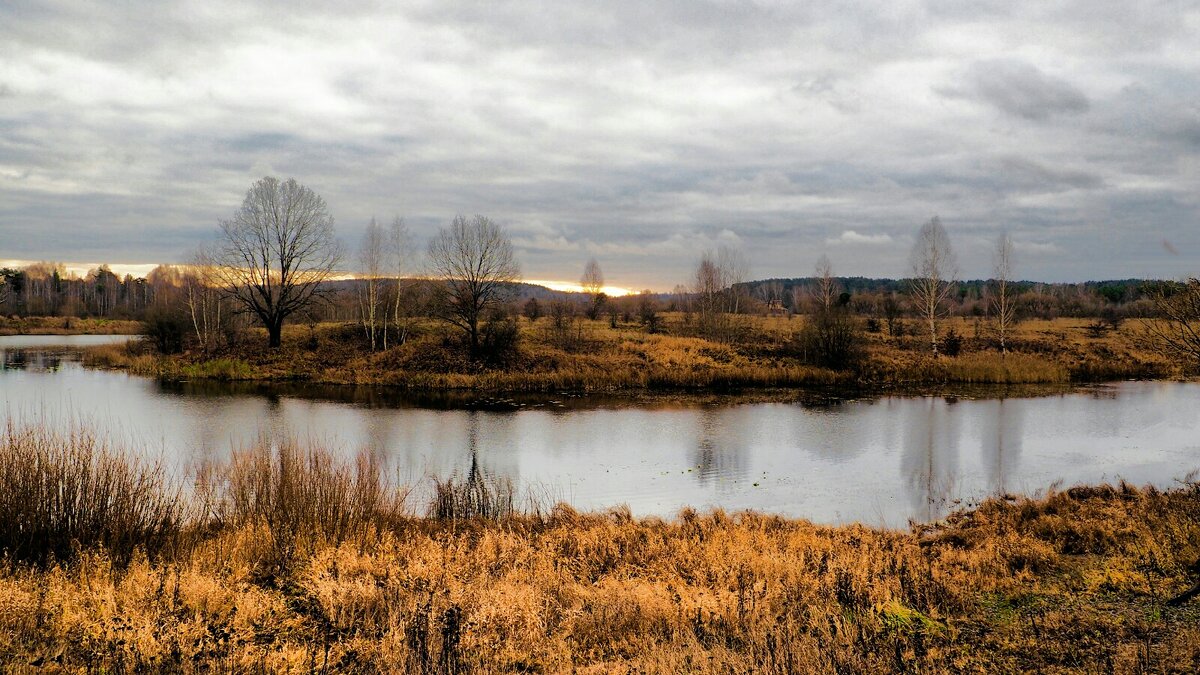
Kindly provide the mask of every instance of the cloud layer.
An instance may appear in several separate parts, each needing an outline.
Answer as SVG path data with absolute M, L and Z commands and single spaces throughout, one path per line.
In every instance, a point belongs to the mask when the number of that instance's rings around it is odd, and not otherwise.
M 402 213 L 422 240 L 456 213 L 485 213 L 510 228 L 528 277 L 572 280 L 594 255 L 613 284 L 667 289 L 688 279 L 702 250 L 722 243 L 746 248 L 756 277 L 804 275 L 823 251 L 841 274 L 903 275 L 913 232 L 933 214 L 941 215 L 968 276 L 987 276 L 990 242 L 1006 229 L 1018 244 L 1020 275 L 1048 280 L 1200 273 L 1200 97 L 1200 9 L 1195 2 L 967 2 L 956 0 L 813 6 L 771 2 L 407 3 L 402 11 L 367 2 L 328 10 L 318 3 L 156 2 L 152 3 L 10 2 L 0 4 L 0 258 L 147 262 L 180 260 L 232 212 L 253 180 L 267 174 L 295 177 L 325 196 L 351 246 L 370 217 Z

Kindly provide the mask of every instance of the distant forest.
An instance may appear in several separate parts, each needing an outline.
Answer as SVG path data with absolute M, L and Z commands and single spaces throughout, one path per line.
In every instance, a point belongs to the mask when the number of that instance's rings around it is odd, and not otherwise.
M 148 312 L 174 303 L 186 282 L 186 267 L 165 265 L 153 269 L 146 277 L 118 276 L 104 265 L 81 276 L 67 273 L 60 263 L 39 263 L 23 268 L 0 268 L 0 314 L 7 316 L 62 316 L 143 320 Z M 1092 317 L 1117 316 L 1124 318 L 1151 316 L 1154 310 L 1147 291 L 1171 282 L 1132 279 L 1074 283 L 1015 282 L 1016 302 L 1020 318 Z M 784 313 L 809 313 L 818 279 L 812 277 L 767 279 L 736 284 L 732 290 L 744 298 L 737 311 L 747 314 Z M 910 284 L 905 279 L 877 279 L 862 277 L 838 277 L 839 302 L 863 317 L 877 317 L 887 313 L 909 314 L 906 299 Z M 360 280 L 349 279 L 326 282 L 325 301 L 314 307 L 310 321 L 355 321 L 359 319 L 357 293 Z M 958 282 L 951 312 L 960 316 L 987 316 L 991 281 L 978 279 Z M 585 294 L 556 291 L 536 284 L 511 283 L 511 310 L 515 315 L 532 299 L 544 304 L 582 300 Z M 688 287 L 678 286 L 671 292 L 650 294 L 659 308 L 665 311 L 690 311 L 695 295 Z M 610 303 L 617 311 L 632 311 L 645 297 L 611 298 Z

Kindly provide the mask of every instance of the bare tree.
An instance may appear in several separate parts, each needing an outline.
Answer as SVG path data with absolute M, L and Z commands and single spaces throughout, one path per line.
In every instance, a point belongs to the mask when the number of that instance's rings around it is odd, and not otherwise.
M 930 335 L 932 351 L 936 358 L 938 354 L 937 322 L 944 314 L 944 305 L 952 294 L 956 283 L 957 265 L 948 235 L 936 215 L 920 229 L 910 256 L 911 269 L 910 290 L 914 305 L 922 319 L 927 323 Z
M 886 294 L 882 302 L 882 309 L 887 327 L 889 337 L 896 337 L 900 332 L 902 328 L 901 319 L 901 307 L 895 291 Z
M 818 258 L 815 269 L 816 286 L 813 291 L 816 302 L 821 309 L 828 310 L 833 307 L 838 298 L 839 293 L 836 281 L 833 276 L 831 262 L 827 256 L 823 254 Z
M 190 316 L 200 349 L 206 355 L 210 354 L 216 349 L 221 333 L 223 317 L 223 303 L 213 252 L 205 248 L 200 248 L 191 256 L 183 276 L 184 301 Z
M 441 282 L 439 289 L 442 295 L 439 305 L 441 318 L 463 330 L 468 338 L 472 356 L 477 355 L 479 346 L 479 320 L 487 309 L 501 305 L 507 299 L 510 289 L 508 285 L 519 280 L 519 266 L 515 259 L 512 245 L 503 228 L 484 216 L 477 215 L 470 220 L 460 214 L 446 227 L 441 229 L 429 243 L 428 256 L 432 276 Z
M 369 341 L 371 351 L 376 351 L 380 338 L 380 323 L 387 324 L 386 310 L 382 301 L 382 277 L 386 245 L 386 235 L 382 228 L 373 217 L 366 228 L 360 246 L 358 254 L 360 264 L 358 289 L 359 299 L 360 319 Z
M 603 289 L 604 285 L 604 277 L 599 264 L 595 258 L 591 258 L 587 263 L 580 281 L 581 290 L 590 296 L 590 305 L 587 311 L 587 315 L 589 319 L 595 320 L 599 314 L 606 299 Z
M 748 260 L 741 250 L 722 245 L 717 250 L 704 253 L 697 267 L 694 290 L 701 329 L 711 337 L 721 337 L 730 323 L 727 315 L 739 313 L 746 290 L 743 283 L 749 272 Z
M 267 328 L 270 348 L 279 348 L 284 320 L 306 308 L 318 298 L 324 282 L 330 279 L 341 259 L 341 249 L 334 235 L 333 220 L 323 199 L 307 187 L 290 178 L 285 181 L 269 176 L 256 182 L 247 192 L 242 205 L 231 219 L 220 222 L 223 237 L 216 252 L 216 269 L 221 288 L 246 312 L 254 315 Z
M 702 255 L 696 271 L 694 290 L 701 331 L 710 336 L 718 334 L 723 326 L 723 301 L 722 297 L 725 284 L 723 272 L 714 255 L 709 251 Z
M 1009 284 L 1012 279 L 1014 262 L 1013 257 L 1013 242 L 1007 233 L 1002 233 L 997 240 L 993 258 L 995 282 L 995 291 L 991 303 L 996 319 L 996 326 L 1002 354 L 1007 354 L 1006 340 L 1009 332 L 1015 321 L 1016 312 L 1014 300 L 1010 292 Z
M 739 249 L 723 245 L 718 248 L 716 259 L 719 266 L 722 280 L 723 288 L 727 288 L 725 295 L 726 303 L 726 311 L 732 314 L 736 314 L 740 311 L 746 290 L 743 285 L 749 274 L 749 262 L 745 252 Z
M 689 324 L 691 320 L 692 310 L 692 301 L 691 292 L 685 284 L 677 284 L 672 291 L 672 301 L 677 311 L 681 312 L 684 324 Z
M 409 329 L 408 320 L 411 312 L 407 311 L 403 301 L 405 295 L 404 276 L 411 264 L 412 250 L 411 236 L 402 217 L 397 216 L 393 219 L 388 236 L 388 258 L 394 276 L 393 297 L 390 321 L 395 325 L 398 343 L 402 344 L 406 341 Z M 388 347 L 388 320 L 384 320 L 383 345 L 385 351 Z
M 1181 361 L 1188 362 L 1193 366 L 1200 366 L 1200 279 L 1193 277 L 1182 283 L 1165 282 L 1156 284 L 1148 289 L 1148 295 L 1155 308 L 1155 318 L 1143 322 L 1144 334 L 1152 346 Z

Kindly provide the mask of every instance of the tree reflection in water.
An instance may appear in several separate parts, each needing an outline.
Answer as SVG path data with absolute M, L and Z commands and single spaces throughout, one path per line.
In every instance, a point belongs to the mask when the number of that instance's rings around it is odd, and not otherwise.
M 31 372 L 56 372 L 65 364 L 77 361 L 70 353 L 60 353 L 41 350 L 28 350 L 20 349 L 8 350 L 0 349 L 0 370 L 23 370 Z
M 696 415 L 697 426 L 696 441 L 691 458 L 691 466 L 699 484 L 709 484 L 716 480 L 735 479 L 743 475 L 747 464 L 748 444 L 754 435 L 754 423 L 752 410 L 745 408 L 702 406 Z
M 1023 446 L 1024 426 L 1024 414 L 1022 406 L 1014 405 L 1005 398 L 978 402 L 986 407 L 981 423 L 981 463 L 984 468 L 990 492 L 994 495 L 1004 495 L 1021 486 L 1009 485 L 1009 477 L 1016 474 Z
M 958 445 L 960 420 L 955 407 L 958 399 L 927 397 L 920 402 L 925 409 L 923 415 L 915 410 L 909 417 L 905 433 L 901 465 L 903 474 L 907 479 L 908 495 L 914 511 L 920 520 L 929 521 L 943 517 L 953 505 L 951 499 L 958 476 Z

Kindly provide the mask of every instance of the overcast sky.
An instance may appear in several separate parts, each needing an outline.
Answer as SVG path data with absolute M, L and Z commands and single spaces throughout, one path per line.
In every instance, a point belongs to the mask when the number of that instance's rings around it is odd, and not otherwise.
M 346 245 L 355 246 L 369 217 L 404 214 L 421 243 L 456 213 L 488 215 L 509 228 L 527 278 L 577 280 L 588 257 L 598 258 L 611 285 L 665 289 L 688 280 L 702 251 L 724 243 L 745 248 L 755 278 L 808 275 L 823 252 L 841 275 L 902 276 L 915 230 L 937 213 L 957 250 L 964 277 L 988 276 L 991 241 L 1006 228 L 1016 241 L 1018 275 L 1046 281 L 1200 274 L 1200 2 L 940 0 L 867 3 L 632 2 L 428 2 L 397 10 L 369 4 L 326 10 L 301 3 L 0 1 L 0 258 L 131 263 L 173 262 L 214 235 L 218 220 L 230 216 L 253 181 L 267 174 L 295 178 L 326 198 Z

